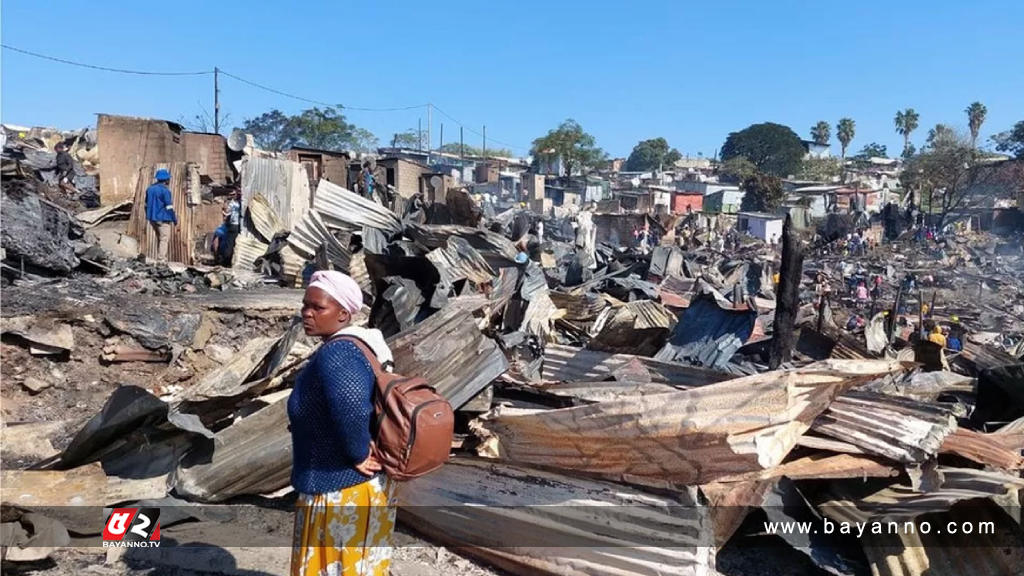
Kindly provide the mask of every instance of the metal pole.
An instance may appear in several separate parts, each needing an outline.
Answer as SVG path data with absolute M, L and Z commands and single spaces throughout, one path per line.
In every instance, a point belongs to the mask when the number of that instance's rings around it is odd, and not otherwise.
M 483 144 L 482 155 L 483 155 L 485 159 L 487 155 L 486 142 L 486 125 L 484 125 L 483 128 Z
M 444 132 L 444 126 L 443 121 L 440 125 L 439 151 L 443 153 L 443 148 L 444 144 L 443 140 Z
M 417 150 L 422 151 L 423 146 L 422 145 L 422 119 L 418 117 L 417 140 Z
M 429 102 L 427 105 L 428 109 L 428 113 L 427 138 L 427 160 L 428 166 L 430 163 L 430 155 L 432 147 L 432 106 Z
M 219 68 L 215 66 L 214 73 L 214 93 L 215 98 L 214 113 L 214 132 L 218 134 L 220 133 L 219 118 L 219 113 L 220 109 L 219 104 Z
M 461 159 L 464 163 L 464 135 L 463 128 L 464 127 L 460 126 L 460 161 Z

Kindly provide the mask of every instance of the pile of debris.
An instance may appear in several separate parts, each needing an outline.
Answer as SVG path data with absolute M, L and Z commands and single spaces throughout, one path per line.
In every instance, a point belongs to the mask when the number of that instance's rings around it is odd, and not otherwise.
M 761 245 L 726 254 L 707 247 L 658 247 L 650 254 L 602 241 L 604 221 L 588 212 L 545 222 L 546 239 L 534 214 L 518 210 L 429 210 L 424 218 L 404 220 L 385 206 L 322 179 L 308 211 L 287 221 L 269 202 L 250 201 L 243 253 L 258 255 L 276 273 L 296 281 L 315 268 L 342 270 L 357 280 L 367 305 L 356 320 L 385 332 L 399 372 L 426 377 L 462 415 L 453 460 L 436 473 L 400 486 L 400 519 L 428 539 L 515 574 L 714 574 L 737 547 L 785 546 L 803 553 L 814 568 L 834 575 L 964 573 L 1009 574 L 1022 564 L 1020 517 L 1024 440 L 1024 371 L 1019 358 L 979 343 L 971 374 L 925 371 L 889 340 L 881 346 L 836 328 L 807 276 Z M 102 526 L 58 507 L 132 503 L 175 510 L 160 522 L 163 538 L 189 543 L 194 525 L 220 521 L 196 503 L 234 503 L 258 495 L 278 502 L 288 493 L 291 456 L 285 404 L 294 380 L 315 347 L 288 318 L 300 306 L 300 290 L 263 289 L 161 296 L 159 288 L 82 307 L 83 287 L 70 282 L 37 304 L 24 292 L 2 311 L 14 346 L 55 353 L 52 365 L 89 362 L 67 343 L 68 330 L 103 336 L 103 362 L 129 366 L 148 361 L 165 369 L 161 386 L 126 378 L 72 438 L 55 438 L 62 451 L 33 459 L 27 454 L 4 472 L 4 526 L 8 559 L 35 559 L 54 546 L 96 545 Z M 823 522 L 991 523 L 992 534 L 822 533 Z M 55 434 L 39 423 L 7 424 L 4 437 L 35 438 Z M 767 522 L 813 522 L 819 533 L 767 533 Z M 796 341 L 775 371 L 779 342 Z M 269 531 L 286 547 L 287 526 Z M 213 346 L 233 346 L 223 356 Z

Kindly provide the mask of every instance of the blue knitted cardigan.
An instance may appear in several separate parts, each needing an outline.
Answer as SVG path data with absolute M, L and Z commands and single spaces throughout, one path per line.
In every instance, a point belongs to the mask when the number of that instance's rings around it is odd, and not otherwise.
M 299 375 L 288 401 L 288 413 L 292 438 L 293 461 L 291 481 L 295 489 L 301 494 L 317 494 L 337 491 L 370 480 L 353 467 L 368 457 L 371 438 L 371 424 L 373 412 L 372 397 L 374 377 L 371 365 L 356 345 L 348 341 L 337 341 L 322 345 Z

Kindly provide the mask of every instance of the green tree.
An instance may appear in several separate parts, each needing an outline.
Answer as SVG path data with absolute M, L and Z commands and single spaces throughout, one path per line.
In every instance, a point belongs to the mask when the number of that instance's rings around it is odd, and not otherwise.
M 913 143 L 908 143 L 902 152 L 901 157 L 905 160 L 912 158 L 916 154 L 917 150 Z
M 975 101 L 964 110 L 968 117 L 968 121 L 971 138 L 971 145 L 976 147 L 977 140 L 981 127 L 985 120 L 987 115 L 987 108 L 981 102 Z
M 831 128 L 827 121 L 821 120 L 816 123 L 811 129 L 810 132 L 813 140 L 816 144 L 823 145 L 828 145 L 831 137 Z
M 773 213 L 783 200 L 784 196 L 781 179 L 774 175 L 758 173 L 745 180 L 742 187 L 745 193 L 741 205 L 742 211 L 764 212 Z
M 888 158 L 887 147 L 876 142 L 872 142 L 864 146 L 856 156 L 857 158 L 864 159 L 868 159 L 873 157 Z
M 842 158 L 846 158 L 846 151 L 850 143 L 855 138 L 855 121 L 849 118 L 841 118 L 837 124 L 837 137 L 841 144 L 841 154 Z
M 929 145 L 920 153 L 909 160 L 901 176 L 902 187 L 915 190 L 929 199 L 929 211 L 938 213 L 938 225 L 942 225 L 949 213 L 971 207 L 982 198 L 1003 191 L 1018 190 L 1024 183 L 1024 169 L 1019 162 L 1001 162 L 975 148 L 970 139 L 940 124 L 934 130 Z
M 794 174 L 799 170 L 806 152 L 798 135 L 788 126 L 768 122 L 752 125 L 738 132 L 730 133 L 722 148 L 721 155 L 723 162 L 738 157 L 744 157 L 756 166 L 759 171 L 777 176 L 784 177 Z
M 1019 159 L 1024 157 L 1024 120 L 1018 122 L 1009 130 L 995 135 L 991 137 L 997 151 L 1009 154 Z
M 591 135 L 583 130 L 580 124 L 572 119 L 567 119 L 556 128 L 548 132 L 545 136 L 535 139 L 532 146 L 531 153 L 535 160 L 544 159 L 550 161 L 560 158 L 566 174 L 570 176 L 577 173 L 585 173 L 597 167 L 606 160 L 607 154 L 596 145 L 596 139 Z
M 633 149 L 625 164 L 625 170 L 630 171 L 638 171 L 638 172 L 669 168 L 682 156 L 677 150 L 670 148 L 666 138 L 658 138 L 640 141 Z
M 718 166 L 717 170 L 720 180 L 741 183 L 757 173 L 757 167 L 745 157 L 741 156 L 736 156 L 723 162 Z
M 362 130 L 347 122 L 341 111 L 342 106 L 321 108 L 316 107 L 302 111 L 301 114 L 289 116 L 276 109 L 245 121 L 242 128 L 253 136 L 259 146 L 267 150 L 278 151 L 294 146 L 303 146 L 328 150 L 349 150 L 376 144 L 376 138 L 366 130 Z
M 455 154 L 463 153 L 467 156 L 483 156 L 482 149 L 467 144 L 463 147 L 457 142 L 451 142 L 443 145 L 439 150 L 446 153 Z M 505 148 L 496 148 L 498 149 L 487 148 L 487 157 L 505 157 L 503 158 L 516 157 L 512 151 Z
M 919 114 L 912 108 L 908 108 L 904 111 L 898 111 L 894 119 L 894 123 L 896 127 L 896 132 L 904 137 L 904 158 L 911 156 L 912 152 L 908 155 L 907 151 L 911 146 L 910 141 L 911 133 L 919 127 Z
M 352 140 L 351 149 L 357 152 L 367 153 L 371 153 L 375 152 L 379 146 L 378 138 L 368 130 L 362 128 L 354 127 L 352 131 Z
M 408 129 L 403 132 L 395 133 L 392 138 L 391 143 L 392 147 L 422 150 L 426 148 L 425 136 L 421 131 L 414 129 Z
M 953 145 L 959 142 L 961 139 L 954 129 L 944 124 L 939 123 L 934 128 L 930 129 L 926 141 L 926 148 L 933 150 Z
M 810 180 L 820 182 L 832 182 L 841 172 L 841 166 L 838 160 L 834 158 L 818 158 L 810 157 L 803 160 L 800 171 L 797 174 L 797 178 L 804 180 Z

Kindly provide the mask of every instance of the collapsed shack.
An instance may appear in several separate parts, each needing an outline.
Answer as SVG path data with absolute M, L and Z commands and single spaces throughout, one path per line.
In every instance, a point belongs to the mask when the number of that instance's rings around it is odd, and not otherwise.
M 892 298 L 907 270 L 930 266 L 934 292 L 970 287 L 961 277 L 935 269 L 960 253 L 910 249 L 855 258 L 821 254 L 809 245 L 803 268 L 787 270 L 768 246 L 750 245 L 725 253 L 706 246 L 659 246 L 649 253 L 609 241 L 603 224 L 617 219 L 575 215 L 582 235 L 562 218 L 544 222 L 551 236 L 539 237 L 534 214 L 516 209 L 484 219 L 457 194 L 442 224 L 405 221 L 389 207 L 322 179 L 304 208 L 292 211 L 309 184 L 299 177 L 277 190 L 259 172 L 286 168 L 253 164 L 242 170 L 248 220 L 231 275 L 268 271 L 292 286 L 314 269 L 338 269 L 354 276 L 367 300 L 356 322 L 384 330 L 399 372 L 425 377 L 459 412 L 453 462 L 436 473 L 400 486 L 401 521 L 425 537 L 515 574 L 725 574 L 735 550 L 764 545 L 764 522 L 902 520 L 911 522 L 992 521 L 998 535 L 971 549 L 971 568 L 982 574 L 1010 574 L 1019 563 L 1024 405 L 1020 395 L 1020 281 L 1016 258 L 951 240 L 976 262 L 990 293 L 974 306 L 913 290 Z M 99 529 L 50 512 L 76 495 L 64 488 L 83 485 L 95 506 L 229 504 L 260 497 L 286 508 L 291 459 L 286 407 L 291 385 L 316 347 L 291 320 L 302 298 L 299 289 L 240 286 L 225 292 L 211 286 L 235 283 L 223 270 L 181 265 L 128 274 L 116 265 L 103 277 L 72 275 L 39 295 L 30 285 L 4 291 L 4 373 L 25 388 L 15 395 L 48 401 L 89 394 L 88 409 L 69 409 L 64 433 L 50 427 L 40 409 L 23 399 L 4 407 L 5 439 L 40 435 L 46 440 L 5 461 L 5 474 L 4 529 L 17 553 L 69 545 L 68 534 L 96 538 Z M 783 548 L 817 570 L 832 574 L 957 573 L 958 561 L 945 546 L 968 547 L 963 536 L 786 534 L 755 554 L 770 557 Z M 913 337 L 896 318 L 913 315 L 896 301 L 932 304 L 933 315 L 956 313 L 968 327 L 964 351 L 946 359 L 952 370 L 926 371 L 915 359 Z M 883 277 L 883 294 L 869 303 L 820 289 L 819 273 L 839 287 L 873 272 Z M 215 517 L 168 518 L 161 528 L 170 536 L 188 524 L 217 525 Z M 870 333 L 843 329 L 854 313 L 881 318 Z M 783 292 L 788 300 L 787 342 L 780 339 L 775 314 Z M 767 371 L 774 344 L 790 347 L 777 370 Z M 205 289 L 184 290 L 185 278 L 200 279 Z M 30 367 L 15 372 L 9 357 Z M 777 272 L 793 284 L 776 286 Z

